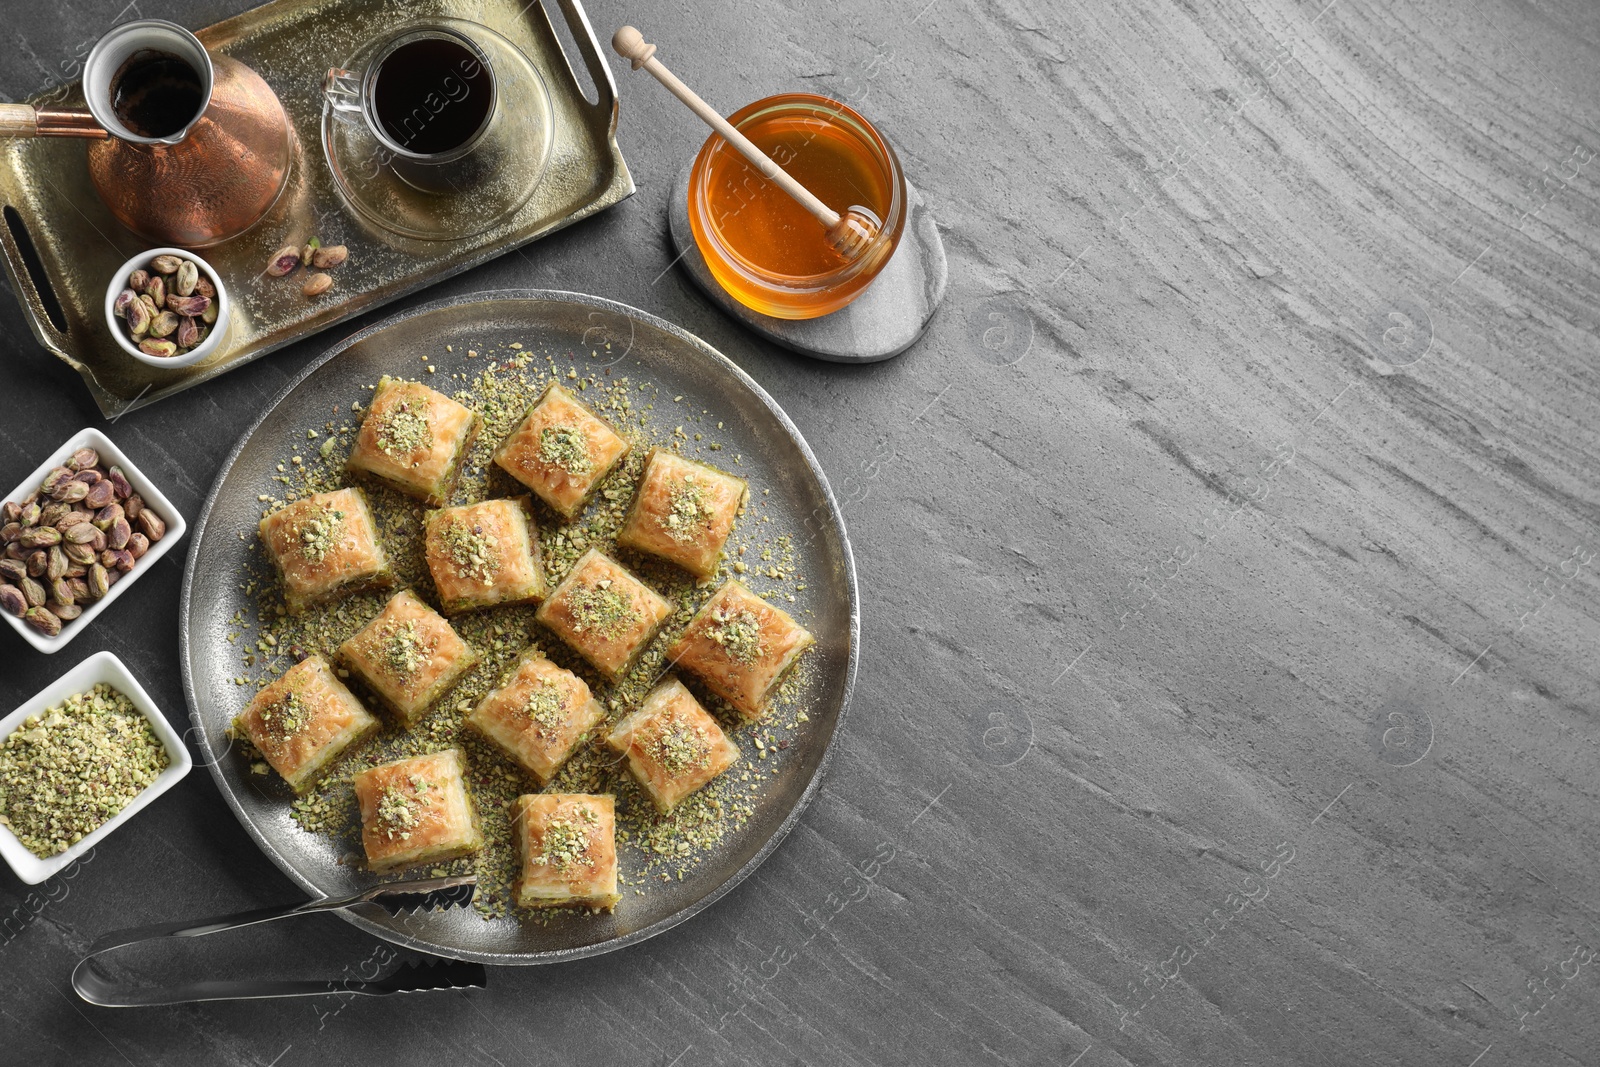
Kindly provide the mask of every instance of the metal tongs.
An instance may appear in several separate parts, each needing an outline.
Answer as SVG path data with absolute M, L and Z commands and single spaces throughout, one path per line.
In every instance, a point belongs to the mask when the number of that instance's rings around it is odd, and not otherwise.
M 72 973 L 72 985 L 81 998 L 92 1004 L 109 1007 L 157 1006 L 206 1001 L 344 994 L 375 996 L 440 989 L 485 987 L 488 973 L 483 964 L 447 959 L 408 962 L 382 977 L 372 979 L 203 981 L 186 985 L 133 990 L 118 985 L 95 967 L 95 959 L 107 951 L 158 938 L 193 938 L 294 916 L 340 910 L 364 903 L 381 908 L 391 916 L 467 905 L 472 901 L 476 878 L 470 875 L 383 883 L 350 898 L 314 900 L 300 905 L 278 906 L 200 921 L 183 920 L 109 933 L 97 939 Z

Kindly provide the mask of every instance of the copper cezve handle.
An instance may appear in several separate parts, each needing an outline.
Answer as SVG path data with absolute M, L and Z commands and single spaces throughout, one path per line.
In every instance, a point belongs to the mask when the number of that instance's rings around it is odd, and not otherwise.
M 100 126 L 89 111 L 82 109 L 37 108 L 24 104 L 0 104 L 0 137 L 70 137 L 105 139 L 108 135 L 106 130 Z

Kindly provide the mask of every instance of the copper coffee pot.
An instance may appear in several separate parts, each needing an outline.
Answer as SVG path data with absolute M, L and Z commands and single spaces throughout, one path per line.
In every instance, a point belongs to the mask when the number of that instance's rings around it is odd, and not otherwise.
M 47 109 L 15 104 L 0 104 L 0 136 L 89 138 L 88 165 L 93 184 L 108 208 L 126 227 L 154 244 L 198 248 L 216 244 L 246 231 L 270 210 L 287 184 L 295 144 L 288 118 L 274 91 L 252 69 L 227 56 L 210 54 L 196 36 L 178 25 L 160 20 L 141 20 L 117 26 L 100 39 L 85 60 L 83 88 L 88 109 Z M 177 131 L 160 137 L 139 135 L 117 114 L 112 98 L 125 67 L 154 53 L 164 53 L 188 64 L 199 78 L 199 106 L 191 119 Z

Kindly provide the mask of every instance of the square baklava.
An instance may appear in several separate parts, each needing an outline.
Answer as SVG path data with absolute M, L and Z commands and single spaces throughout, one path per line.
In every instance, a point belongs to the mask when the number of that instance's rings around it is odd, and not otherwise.
M 465 780 L 465 760 L 460 749 L 447 750 L 379 765 L 355 774 L 353 784 L 360 811 L 363 844 L 369 867 L 374 873 L 451 860 L 477 851 L 483 842 Z
M 611 731 L 606 744 L 626 758 L 629 770 L 660 811 L 665 813 L 723 772 L 739 757 L 739 749 L 680 681 L 670 677 L 648 693 L 641 706 L 623 717 Z
M 524 653 L 503 685 L 487 694 L 465 718 L 465 724 L 482 735 L 535 777 L 542 787 L 555 775 L 589 733 L 606 715 L 583 679 L 551 662 L 535 648 Z
M 523 908 L 584 907 L 611 910 L 620 898 L 614 824 L 614 800 L 610 795 L 559 794 L 519 795 L 513 806 L 513 832 L 520 846 L 521 868 L 514 887 L 516 905 Z
M 629 452 L 629 443 L 563 386 L 552 382 L 513 432 L 499 445 L 492 460 L 564 517 L 571 519 L 581 510 L 599 484 Z
M 616 680 L 631 666 L 672 611 L 667 601 L 615 561 L 593 548 L 579 558 L 562 582 L 550 593 L 536 614 L 536 618 L 610 680 Z
M 548 592 L 536 530 L 528 509 L 527 497 L 511 499 L 496 499 L 429 512 L 425 521 L 425 557 L 446 616 L 495 605 L 535 603 Z
M 461 470 L 479 423 L 471 409 L 422 384 L 383 376 L 378 385 L 358 433 L 347 464 L 349 469 L 437 507 L 446 504 Z
M 268 555 L 281 577 L 288 611 L 293 614 L 361 590 L 391 584 L 390 566 L 377 538 L 377 528 L 364 494 L 354 487 L 328 493 L 316 494 L 289 504 L 259 521 L 259 534 Z
M 379 723 L 345 687 L 323 657 L 313 655 L 298 663 L 257 693 L 233 724 L 236 732 L 245 736 L 259 750 L 266 761 L 297 793 L 305 793 L 342 754 L 377 729 Z
M 784 611 L 768 603 L 737 581 L 729 581 L 716 591 L 667 651 L 668 661 L 689 672 L 748 719 L 759 718 L 787 670 L 815 638 Z
M 666 559 L 703 580 L 712 576 L 748 491 L 746 481 L 663 448 L 651 451 L 625 523 L 617 535 L 618 544 Z
M 409 589 L 397 593 L 368 625 L 340 646 L 338 653 L 341 662 L 404 726 L 411 726 L 478 661 L 477 653 L 455 633 L 447 621 Z

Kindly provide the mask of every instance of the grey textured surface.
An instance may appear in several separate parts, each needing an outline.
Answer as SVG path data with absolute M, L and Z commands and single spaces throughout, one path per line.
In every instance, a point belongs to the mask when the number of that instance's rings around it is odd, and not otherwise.
M 591 290 L 675 320 L 730 355 L 779 400 L 810 439 L 844 504 L 861 573 L 864 652 L 854 709 L 818 801 L 769 864 L 706 914 L 628 952 L 553 968 L 495 972 L 487 991 L 384 1001 L 226 1005 L 121 1013 L 78 1006 L 64 983 L 76 954 L 101 929 L 284 900 L 294 890 L 251 845 L 204 774 L 193 774 L 74 873 L 35 896 L 0 875 L 1 1057 L 9 1062 L 173 1064 L 422 1063 L 920 1063 L 1566 1067 L 1596 1062 L 1597 1023 L 1597 636 L 1596 348 L 1600 12 L 1589 0 L 1240 0 L 1063 5 L 1017 0 L 926 0 L 870 6 L 641 2 L 591 8 L 598 27 L 636 22 L 677 72 L 722 107 L 795 86 L 839 93 L 884 126 L 944 228 L 952 290 L 925 340 L 901 358 L 864 368 L 804 361 L 744 334 L 674 270 L 660 221 L 671 180 L 703 134 L 658 88 L 624 80 L 622 142 L 641 192 L 614 210 L 442 286 L 433 295 L 522 286 Z M 192 511 L 240 427 L 333 337 L 302 344 L 111 426 L 113 437 Z M 0 694 L 13 703 L 98 647 L 116 650 L 182 723 L 175 631 L 181 553 L 170 556 L 61 657 L 41 657 L 0 633 Z M 7 303 L 0 482 L 9 483 L 95 413 L 74 374 L 40 353 Z M 10 10 L 0 93 L 33 92 L 118 14 L 122 0 L 73 0 Z M 360 969 L 379 946 L 332 919 L 148 965 Z M 141 11 L 199 25 L 234 11 L 232 3 L 141 1 Z
M 902 239 L 873 283 L 845 308 L 815 319 L 781 320 L 742 305 L 719 286 L 694 241 L 687 202 L 690 165 L 683 165 L 666 204 L 668 230 L 678 255 L 677 266 L 688 274 L 706 297 L 753 332 L 794 351 L 835 362 L 861 364 L 881 361 L 902 353 L 920 339 L 930 325 L 948 286 L 948 265 L 937 223 L 912 182 L 907 181 L 907 217 Z

